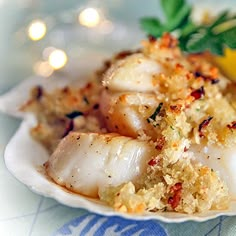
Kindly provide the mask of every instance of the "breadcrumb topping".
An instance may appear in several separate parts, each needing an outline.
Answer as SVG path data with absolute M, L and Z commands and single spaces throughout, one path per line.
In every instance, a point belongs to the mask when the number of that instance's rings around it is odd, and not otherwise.
M 119 133 L 119 125 L 107 126 L 107 121 L 117 111 L 115 107 L 118 101 L 123 104 L 131 104 L 131 96 L 118 94 L 113 107 L 109 108 L 109 115 L 104 117 L 100 110 L 100 96 L 104 90 L 111 93 L 108 87 L 103 87 L 101 82 L 106 74 L 113 74 L 115 64 L 123 65 L 119 62 L 125 60 L 136 53 L 154 61 L 163 67 L 163 71 L 152 75 L 153 90 L 149 94 L 156 97 L 159 102 L 154 109 L 146 104 L 132 104 L 139 113 L 143 114 L 143 120 L 149 128 L 132 131 L 133 137 L 153 143 L 160 154 L 149 160 L 147 169 L 139 183 L 128 182 L 118 186 L 111 186 L 104 189 L 99 194 L 101 200 L 106 202 L 116 210 L 121 212 L 134 213 L 166 211 L 173 211 L 191 214 L 197 212 L 203 212 L 214 209 L 226 209 L 229 205 L 229 195 L 227 187 L 214 170 L 198 162 L 194 157 L 194 153 L 188 151 L 191 145 L 215 145 L 221 147 L 229 147 L 236 146 L 236 84 L 228 80 L 221 75 L 217 67 L 210 62 L 208 54 L 198 54 L 186 55 L 179 50 L 177 40 L 169 34 L 165 34 L 162 38 L 158 40 L 151 38 L 142 42 L 142 49 L 137 52 L 125 51 L 114 56 L 110 61 L 106 61 L 104 68 L 97 72 L 96 78 L 89 82 L 85 88 L 72 88 L 68 87 L 48 93 L 38 86 L 32 90 L 31 99 L 21 109 L 25 111 L 29 110 L 35 113 L 38 119 L 38 125 L 31 130 L 32 136 L 42 143 L 50 152 L 54 150 L 60 139 L 73 130 L 78 130 L 82 132 L 97 132 L 101 133 L 115 131 Z M 74 112 L 75 117 L 69 117 Z

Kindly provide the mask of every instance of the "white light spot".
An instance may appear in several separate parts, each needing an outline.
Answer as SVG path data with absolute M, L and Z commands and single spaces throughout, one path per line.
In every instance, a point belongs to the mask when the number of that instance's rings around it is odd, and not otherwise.
M 52 51 L 49 56 L 48 61 L 49 59 L 49 64 L 56 70 L 61 68 L 65 66 L 67 62 L 68 59 L 66 53 L 64 51 L 57 49 L 53 51 Z
M 85 9 L 79 14 L 79 18 L 78 19 L 81 25 L 88 27 L 93 27 L 97 26 L 100 22 L 100 16 L 97 10 L 93 8 L 87 8 Z
M 53 72 L 53 68 L 51 67 L 47 61 L 41 61 L 37 62 L 34 66 L 34 72 L 38 75 L 45 77 L 49 77 Z
M 36 41 L 42 39 L 46 34 L 47 29 L 46 25 L 43 21 L 39 20 L 35 20 L 31 22 L 28 28 L 28 35 L 31 40 Z
M 56 48 L 52 47 L 48 47 L 44 49 L 42 53 L 42 54 L 44 60 L 48 60 L 49 57 L 52 52 L 56 50 Z

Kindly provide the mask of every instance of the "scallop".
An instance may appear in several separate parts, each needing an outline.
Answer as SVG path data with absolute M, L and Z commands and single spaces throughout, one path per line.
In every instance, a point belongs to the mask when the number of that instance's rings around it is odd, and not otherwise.
M 116 132 L 126 136 L 128 136 L 136 138 L 140 133 L 144 133 L 150 137 L 154 140 L 156 140 L 158 133 L 154 126 L 150 123 L 148 119 L 153 113 L 158 106 L 160 102 L 157 96 L 153 94 L 143 93 L 128 92 L 124 93 L 112 93 L 104 91 L 101 97 L 100 104 L 100 108 L 101 112 L 104 116 L 107 129 L 111 132 Z
M 157 90 L 158 83 L 156 83 L 156 78 L 155 76 L 160 74 L 163 70 L 162 66 L 154 60 L 150 59 L 146 57 L 141 53 L 137 53 L 127 57 L 114 63 L 110 69 L 105 73 L 103 80 L 103 85 L 112 91 L 125 91 L 148 92 Z
M 224 182 L 225 182 L 229 189 L 230 196 L 235 199 L 236 199 L 236 176 L 235 172 L 236 168 L 236 147 L 222 147 L 215 145 L 211 145 L 205 146 L 201 144 L 199 145 L 192 145 L 188 151 L 192 152 L 196 160 L 218 172 L 219 175 Z
M 112 133 L 110 134 L 85 133 L 72 132 L 63 139 L 62 139 L 55 151 L 50 157 L 47 163 L 46 168 L 48 175 L 58 184 L 78 193 L 92 197 L 97 197 L 100 190 L 108 186 L 116 186 L 123 183 L 131 181 L 135 184 L 147 168 L 148 162 L 151 158 L 157 156 L 157 151 L 154 146 L 147 142 L 138 140 Z

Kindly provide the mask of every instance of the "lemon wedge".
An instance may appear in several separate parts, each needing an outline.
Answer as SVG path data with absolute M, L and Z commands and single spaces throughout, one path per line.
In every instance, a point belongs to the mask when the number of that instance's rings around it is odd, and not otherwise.
M 223 56 L 215 56 L 213 60 L 219 67 L 223 73 L 224 74 L 230 79 L 236 81 L 236 50 L 232 50 L 228 48 L 226 48 L 225 51 L 225 55 Z

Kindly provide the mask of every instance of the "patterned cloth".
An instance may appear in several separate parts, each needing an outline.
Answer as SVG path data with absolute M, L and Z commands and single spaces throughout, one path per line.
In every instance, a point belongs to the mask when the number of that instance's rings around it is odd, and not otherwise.
M 212 235 L 228 235 L 228 231 L 222 228 L 227 225 L 227 217 L 221 217 L 215 221 L 207 222 L 208 226 L 206 229 L 200 228 L 197 231 L 192 231 L 197 225 L 196 223 L 188 223 L 176 225 L 168 224 L 163 224 L 159 222 L 151 220 L 147 221 L 137 221 L 127 220 L 117 217 L 104 217 L 92 214 L 86 214 L 82 216 L 72 220 L 56 231 L 55 236 L 72 235 L 91 235 L 98 236 L 102 235 L 107 236 L 113 235 L 120 236 L 139 236 L 153 235 L 157 236 L 178 235 L 189 235 L 194 232 L 194 235 L 205 235 L 203 236 Z

